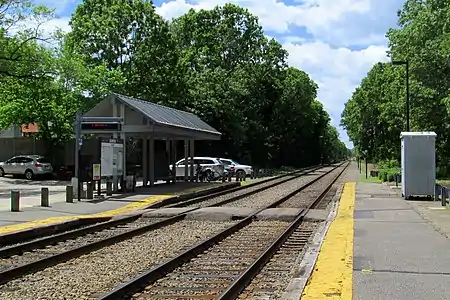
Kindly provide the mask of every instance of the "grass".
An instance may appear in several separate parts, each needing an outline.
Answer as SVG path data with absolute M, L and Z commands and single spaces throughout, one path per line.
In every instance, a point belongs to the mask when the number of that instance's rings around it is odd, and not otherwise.
M 358 179 L 358 182 L 375 183 L 381 183 L 381 180 L 377 177 L 371 177 L 370 175 L 370 171 L 376 169 L 375 165 L 371 163 L 368 163 L 367 167 L 368 171 L 368 178 L 365 177 L 366 168 L 365 163 L 363 160 L 361 163 L 361 168 L 360 175 Z
M 364 174 L 360 176 L 358 181 L 360 182 L 373 183 L 381 183 L 381 180 L 377 177 L 372 177 L 368 176 L 368 179 L 367 177 L 366 179 Z

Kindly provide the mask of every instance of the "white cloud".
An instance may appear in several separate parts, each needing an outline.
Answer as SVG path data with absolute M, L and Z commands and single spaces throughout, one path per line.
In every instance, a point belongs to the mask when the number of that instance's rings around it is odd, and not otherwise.
M 289 32 L 289 26 L 307 27 L 312 33 L 322 28 L 327 28 L 332 22 L 340 20 L 342 16 L 348 13 L 364 13 L 370 11 L 370 0 L 308 0 L 296 5 L 289 5 L 277 0 L 233 0 L 229 1 L 221 0 L 196 0 L 188 2 L 185 0 L 173 0 L 168 1 L 157 8 L 158 13 L 168 19 L 180 16 L 190 8 L 198 9 L 210 9 L 217 5 L 222 5 L 226 3 L 234 3 L 243 7 L 248 8 L 251 12 L 259 17 L 261 25 L 267 30 L 279 33 Z
M 319 90 L 318 97 L 323 103 L 332 118 L 332 124 L 337 127 L 339 126 L 340 118 L 341 113 L 344 107 L 344 103 L 350 98 L 353 91 L 374 63 L 387 60 L 386 51 L 386 46 L 371 46 L 365 49 L 357 51 L 353 51 L 347 48 L 333 48 L 329 45 L 319 41 L 309 43 L 301 44 L 284 43 L 283 47 L 290 53 L 289 59 L 289 63 L 308 73 L 311 77 L 319 86 Z M 340 129 L 341 138 L 346 139 L 345 133 Z
M 69 18 L 67 17 L 62 17 L 64 18 L 59 18 L 53 19 L 41 25 L 41 27 L 44 33 L 48 35 L 58 29 L 60 29 L 65 32 L 69 32 L 71 29 L 69 25 Z

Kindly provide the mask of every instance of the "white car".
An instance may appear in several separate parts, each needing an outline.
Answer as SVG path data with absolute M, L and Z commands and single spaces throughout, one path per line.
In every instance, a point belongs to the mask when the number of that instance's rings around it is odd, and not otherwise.
M 224 164 L 225 164 L 227 170 L 231 171 L 234 174 L 240 174 L 240 175 L 245 173 L 247 175 L 245 176 L 250 176 L 252 173 L 252 166 L 239 164 L 239 163 L 231 159 L 224 158 L 220 158 L 220 161 Z
M 223 175 L 225 167 L 217 158 L 209 157 L 194 157 L 194 176 L 196 176 L 196 167 L 199 163 L 204 171 L 209 172 L 216 173 L 221 176 Z M 185 159 L 181 159 L 175 163 L 176 171 L 176 177 L 184 177 L 185 173 Z M 191 164 L 192 158 L 189 158 L 188 161 L 189 174 L 191 174 Z M 169 167 L 171 171 L 173 167 L 170 165 Z

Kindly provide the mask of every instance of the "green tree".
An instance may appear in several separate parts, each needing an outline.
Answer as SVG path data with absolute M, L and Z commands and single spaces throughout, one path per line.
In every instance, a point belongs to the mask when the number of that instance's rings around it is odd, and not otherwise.
M 437 156 L 441 175 L 450 175 L 450 149 L 448 145 L 450 137 L 449 125 L 450 121 L 449 113 L 450 103 L 450 80 L 448 75 L 450 71 L 450 49 L 449 45 L 450 27 L 450 1 L 430 0 L 425 1 L 413 0 L 407 0 L 399 13 L 398 29 L 390 29 L 387 34 L 391 53 L 395 59 L 408 60 L 410 64 L 412 85 L 411 92 L 411 114 L 412 126 L 413 130 L 433 131 L 437 132 Z
M 120 73 L 107 70 L 106 66 L 99 66 L 88 69 L 79 55 L 70 51 L 65 47 L 63 38 L 61 38 L 59 46 L 55 49 L 44 47 L 36 42 L 27 44 L 28 49 L 33 56 L 40 58 L 39 64 L 35 65 L 35 73 L 43 75 L 27 78 L 9 78 L 9 84 L 2 85 L 0 92 L 4 97 L 0 101 L 0 114 L 3 116 L 0 121 L 0 128 L 6 128 L 12 125 L 18 125 L 34 123 L 39 126 L 38 137 L 46 141 L 49 153 L 52 148 L 62 145 L 72 138 L 75 113 L 80 108 L 86 110 L 94 105 L 112 89 L 123 82 L 122 78 Z
M 71 44 L 74 50 L 83 55 L 88 67 L 106 64 L 108 69 L 121 71 L 126 79 L 126 83 L 121 91 L 127 95 L 147 99 L 157 103 L 168 104 L 176 107 L 181 96 L 177 71 L 174 67 L 178 60 L 174 44 L 170 36 L 168 23 L 156 13 L 151 1 L 137 0 L 87 0 L 78 6 L 71 19 L 70 23 L 72 30 L 69 35 Z
M 450 2 L 434 0 L 423 1 L 417 0 L 407 0 L 399 13 L 398 28 L 389 30 L 387 34 L 389 39 L 390 55 L 396 60 L 408 60 L 410 67 L 410 75 L 411 131 L 434 131 L 438 134 L 437 145 L 437 155 L 440 175 L 444 175 L 450 171 L 450 150 L 447 145 L 450 137 L 449 126 L 450 119 L 446 106 L 448 102 L 450 92 L 450 81 L 447 76 L 450 70 L 449 23 Z M 368 151 L 369 157 L 375 161 L 399 159 L 400 155 L 400 132 L 405 130 L 405 81 L 405 67 L 394 67 L 390 64 L 376 64 L 362 81 L 346 105 L 342 115 L 342 123 L 348 131 L 349 136 L 359 151 Z

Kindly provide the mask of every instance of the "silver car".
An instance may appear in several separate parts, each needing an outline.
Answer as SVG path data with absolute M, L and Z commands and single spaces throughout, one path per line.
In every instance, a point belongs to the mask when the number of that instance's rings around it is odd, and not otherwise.
M 53 168 L 50 161 L 43 156 L 35 155 L 19 155 L 21 156 L 16 156 L 4 162 L 0 162 L 0 177 L 9 174 L 15 176 L 20 175 L 24 175 L 29 180 L 33 179 L 35 176 L 42 175 L 49 175 L 53 173 Z
M 252 166 L 247 165 L 243 165 L 231 159 L 224 158 L 220 158 L 220 161 L 225 165 L 227 170 L 229 171 L 233 174 L 240 174 L 241 176 L 245 173 L 248 177 L 249 176 L 252 174 Z

